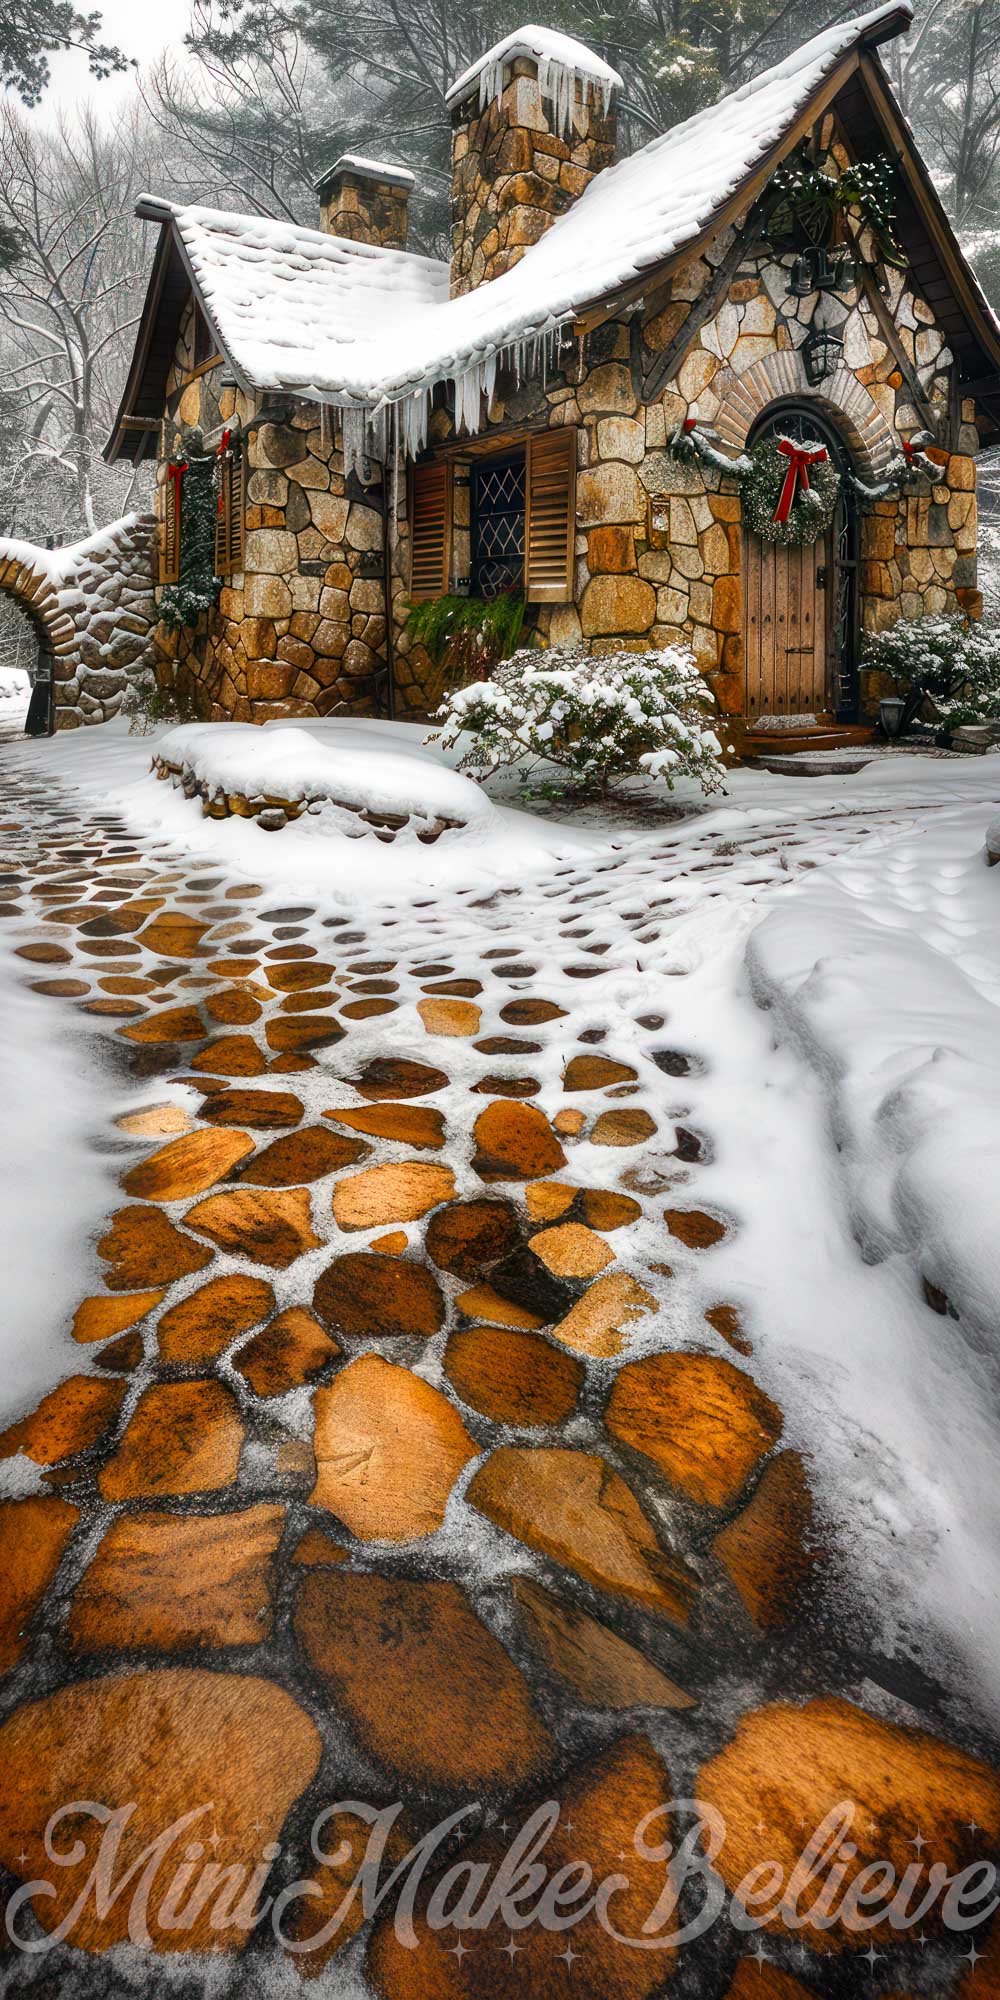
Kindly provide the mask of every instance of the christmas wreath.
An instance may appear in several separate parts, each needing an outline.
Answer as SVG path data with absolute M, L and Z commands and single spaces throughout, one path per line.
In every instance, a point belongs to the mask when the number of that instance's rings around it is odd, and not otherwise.
M 749 469 L 741 479 L 741 503 L 745 525 L 764 541 L 789 546 L 809 546 L 824 534 L 832 519 L 840 492 L 840 479 L 825 447 L 820 442 L 802 443 L 784 437 L 762 441 L 749 453 Z

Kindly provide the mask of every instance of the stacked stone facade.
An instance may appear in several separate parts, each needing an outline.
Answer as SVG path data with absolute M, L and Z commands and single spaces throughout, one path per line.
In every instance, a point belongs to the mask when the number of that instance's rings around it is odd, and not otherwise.
M 375 244 L 389 248 L 406 249 L 408 229 L 408 204 L 412 178 L 409 173 L 363 165 L 349 156 L 335 164 L 316 184 L 320 202 L 320 226 L 324 232 L 347 240 Z
M 613 162 L 616 149 L 616 123 L 613 109 L 605 113 L 596 94 L 578 85 L 568 131 L 562 137 L 552 130 L 549 107 L 542 97 L 535 63 L 525 57 L 516 58 L 501 96 L 479 110 L 478 83 L 473 98 L 457 105 L 453 119 L 453 187 L 452 296 L 461 294 L 497 277 L 519 261 L 527 247 L 537 242 L 555 218 L 572 204 L 596 173 Z
M 595 653 L 676 643 L 690 645 L 725 714 L 743 714 L 743 532 L 738 482 L 710 464 L 679 462 L 668 447 L 678 422 L 694 412 L 726 452 L 739 453 L 758 418 L 789 403 L 812 405 L 836 428 L 860 481 L 875 485 L 906 436 L 932 427 L 946 474 L 940 484 L 861 501 L 860 622 L 867 632 L 925 611 L 980 612 L 976 580 L 975 411 L 953 391 L 953 358 L 933 312 L 905 270 L 885 269 L 891 338 L 864 285 L 822 300 L 823 322 L 842 336 L 842 360 L 818 386 L 808 381 L 802 351 L 821 301 L 791 294 L 791 263 L 754 238 L 752 218 L 722 232 L 661 286 L 580 338 L 568 335 L 545 374 L 522 383 L 501 371 L 484 428 L 473 441 L 460 438 L 443 395 L 432 414 L 429 454 L 445 454 L 453 465 L 451 582 L 469 574 L 469 462 L 493 437 L 505 450 L 543 427 L 573 426 L 577 452 L 575 571 L 570 602 L 529 607 L 528 627 L 543 644 L 582 641 Z M 245 576 L 228 578 L 217 609 L 198 632 L 165 642 L 208 715 L 254 720 L 369 710 L 390 664 L 398 714 L 419 716 L 435 705 L 440 684 L 424 651 L 408 639 L 409 535 L 405 481 L 393 500 L 345 475 L 341 439 L 309 404 L 291 405 L 281 421 L 222 383 L 221 369 L 194 374 L 182 339 L 169 389 L 166 454 L 177 425 L 240 418 L 248 433 L 249 477 Z M 469 152 L 456 131 L 457 172 L 471 175 L 454 257 L 457 287 L 483 282 L 524 246 L 501 233 L 500 218 L 515 217 L 528 238 L 535 227 L 523 183 L 555 190 L 565 167 L 593 172 L 611 139 L 590 132 L 589 168 L 574 158 L 574 144 L 556 140 L 522 166 L 520 141 L 536 80 L 518 73 L 497 105 L 468 122 Z M 498 148 L 489 164 L 497 225 L 484 228 L 477 176 L 487 185 L 485 133 Z M 834 168 L 847 162 L 830 114 L 815 136 Z M 536 171 L 540 158 L 559 163 L 556 180 Z M 880 690 L 862 685 L 863 706 L 870 709 Z M 872 270 L 878 262 L 876 245 L 861 239 Z
M 131 680 L 154 663 L 156 614 L 153 584 L 154 521 L 151 516 L 132 514 L 76 545 L 54 551 L 0 538 L 0 588 L 15 599 L 34 624 L 39 640 L 39 665 L 53 682 L 55 726 L 61 731 L 109 721 L 120 711 Z

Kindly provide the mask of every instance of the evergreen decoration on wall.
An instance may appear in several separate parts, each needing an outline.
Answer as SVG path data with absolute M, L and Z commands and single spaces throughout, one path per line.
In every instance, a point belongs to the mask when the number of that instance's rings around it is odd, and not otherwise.
M 682 463 L 702 462 L 739 481 L 751 468 L 750 458 L 744 453 L 733 459 L 712 443 L 696 415 L 688 413 L 678 425 L 668 440 L 666 448 L 668 455 Z
M 200 431 L 187 431 L 182 442 L 182 457 L 178 468 L 181 478 L 179 580 L 164 587 L 160 601 L 160 619 L 170 631 L 195 627 L 201 615 L 215 605 L 222 580 L 215 574 L 216 522 L 218 505 L 215 456 L 205 456 Z
M 895 237 L 894 164 L 883 154 L 854 163 L 835 176 L 824 172 L 801 152 L 790 157 L 777 171 L 771 180 L 772 205 L 768 222 L 768 239 L 776 252 L 826 246 L 838 241 L 840 218 L 849 212 L 871 229 L 883 261 L 904 269 L 909 261 Z
M 865 484 L 852 473 L 848 475 L 853 489 L 863 500 L 874 501 L 895 493 L 918 491 L 922 477 L 935 485 L 944 478 L 947 466 L 929 458 L 926 447 L 934 442 L 930 431 L 921 431 L 908 441 L 901 440 L 901 451 L 888 462 L 883 479 L 875 484 Z
M 766 542 L 790 546 L 809 546 L 825 533 L 833 517 L 840 490 L 840 478 L 821 442 L 805 444 L 785 438 L 763 440 L 750 454 L 750 470 L 741 481 L 741 507 L 746 527 Z

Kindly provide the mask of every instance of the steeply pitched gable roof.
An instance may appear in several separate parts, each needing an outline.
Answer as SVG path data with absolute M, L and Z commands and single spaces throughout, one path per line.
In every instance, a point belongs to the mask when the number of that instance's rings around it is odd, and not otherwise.
M 427 387 L 447 378 L 458 383 L 460 409 L 478 413 L 480 387 L 488 387 L 499 354 L 574 321 L 603 302 L 638 295 L 651 277 L 691 254 L 699 239 L 747 207 L 775 166 L 881 42 L 905 29 L 913 15 L 907 0 L 893 3 L 819 35 L 776 66 L 595 177 L 581 196 L 505 274 L 458 298 L 448 298 L 449 267 L 411 254 L 340 241 L 317 231 L 252 217 L 150 203 L 163 217 L 236 378 L 246 388 L 350 405 L 425 399 Z M 965 309 L 982 320 L 973 330 L 983 346 L 983 368 L 997 368 L 1000 352 L 996 325 L 946 222 L 953 251 L 968 279 Z M 146 386 L 134 367 L 122 410 L 134 409 Z

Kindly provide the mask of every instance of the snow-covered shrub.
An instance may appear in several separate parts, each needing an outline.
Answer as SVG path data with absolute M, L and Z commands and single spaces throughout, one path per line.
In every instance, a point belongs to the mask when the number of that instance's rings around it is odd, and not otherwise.
M 720 743 L 710 723 L 714 699 L 688 650 L 672 646 L 639 654 L 623 651 L 595 658 L 578 645 L 542 651 L 524 647 L 496 668 L 491 678 L 452 692 L 438 711 L 439 740 L 450 747 L 464 731 L 474 738 L 459 767 L 481 777 L 501 766 L 555 765 L 573 789 L 606 791 L 610 784 L 628 778 L 652 777 L 671 787 L 678 776 L 695 777 L 708 792 L 721 786 Z
M 1000 633 L 995 626 L 972 622 L 959 615 L 935 614 L 898 622 L 888 630 L 865 638 L 862 664 L 891 676 L 906 699 L 902 722 L 904 728 L 913 720 L 927 697 L 940 718 L 949 723 L 1000 718 Z

